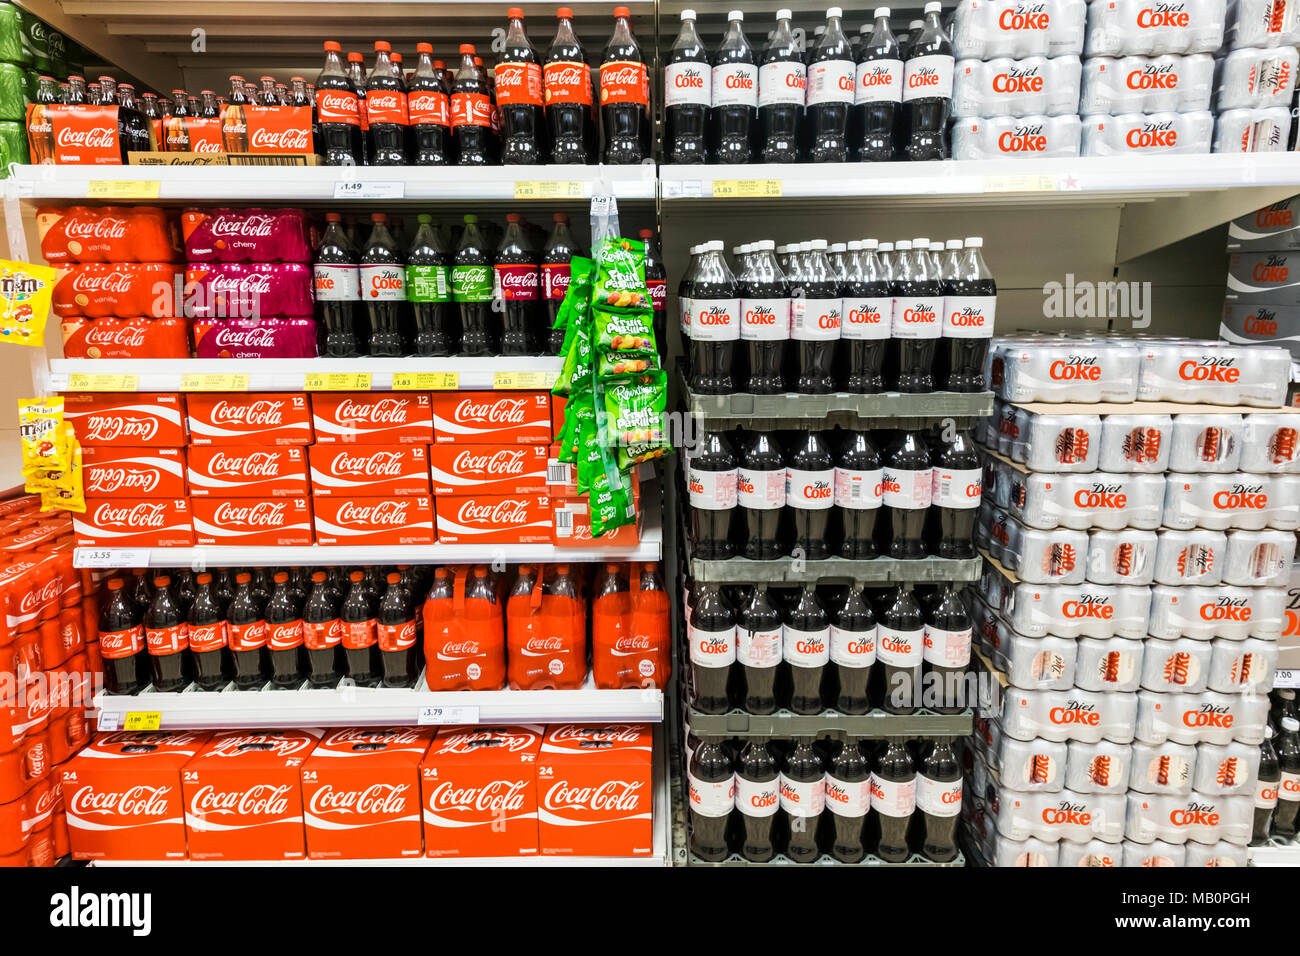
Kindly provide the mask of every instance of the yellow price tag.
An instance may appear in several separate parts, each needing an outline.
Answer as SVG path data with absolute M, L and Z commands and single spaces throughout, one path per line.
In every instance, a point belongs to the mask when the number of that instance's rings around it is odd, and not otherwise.
M 458 373 L 452 372 L 418 372 L 416 373 L 393 373 L 393 390 L 413 390 L 428 391 L 455 390 L 459 388 Z
M 546 199 L 569 198 L 583 198 L 583 184 L 579 181 L 515 181 L 515 199 Z
M 156 731 L 160 729 L 161 723 L 161 712 L 126 712 L 123 730 L 128 731 Z
M 522 390 L 548 390 L 553 386 L 558 376 L 558 372 L 544 371 L 521 371 L 517 372 L 495 372 L 493 378 L 493 388 L 503 390 L 511 389 Z
M 80 373 L 69 374 L 68 391 L 109 392 L 133 392 L 138 390 L 138 374 L 121 374 L 99 373 L 90 374 Z
M 309 373 L 305 375 L 304 388 L 309 391 L 369 391 L 371 387 L 371 373 Z
M 1056 179 L 1049 175 L 1027 175 L 984 176 L 984 192 L 1033 192 L 1056 191 L 1057 187 Z
M 780 180 L 714 180 L 712 194 L 714 198 L 782 197 L 782 184 Z
M 222 392 L 247 391 L 249 386 L 249 375 L 242 373 L 186 373 L 181 375 L 180 390 L 186 392 Z
M 87 198 L 96 199 L 157 199 L 160 194 L 161 181 L 151 180 L 89 180 L 87 190 Z

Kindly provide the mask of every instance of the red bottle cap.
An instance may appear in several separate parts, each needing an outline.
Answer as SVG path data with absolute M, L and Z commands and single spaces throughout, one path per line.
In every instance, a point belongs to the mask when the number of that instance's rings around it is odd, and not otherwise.
M 363 572 L 359 571 L 354 571 L 349 574 L 349 579 L 354 582 L 361 581 L 363 578 Z
M 459 47 L 460 54 L 465 55 L 473 55 L 475 52 L 475 48 L 473 44 L 461 44 Z
M 120 578 L 112 578 L 107 582 L 107 586 L 110 591 L 120 590 L 124 584 L 124 579 Z
M 201 585 L 210 583 L 212 579 L 211 573 L 204 572 L 196 576 L 196 583 Z
M 432 53 L 432 45 L 429 43 L 422 43 L 417 43 L 417 53 Z
M 340 44 L 336 41 L 325 41 L 324 46 L 324 50 L 328 52 L 339 52 L 341 48 Z
M 389 43 L 385 41 L 375 41 L 374 46 L 374 50 L 377 52 L 387 52 L 391 50 L 391 47 Z
M 154 578 L 154 585 L 157 587 L 166 587 L 170 585 L 170 576 L 166 575 L 162 575 Z
M 311 576 L 311 580 L 315 583 L 323 582 L 326 578 L 326 572 L 322 571 L 314 571 Z
M 629 17 L 630 13 L 629 8 L 623 6 L 615 7 L 614 14 L 617 17 Z
M 287 582 L 288 578 L 287 572 L 278 572 L 273 576 L 274 583 L 283 583 Z
M 372 222 L 380 223 L 381 222 L 385 222 L 387 217 L 385 213 L 372 213 L 370 218 Z
M 517 19 L 524 19 L 524 11 L 520 8 L 514 7 L 508 9 L 507 14 L 508 18 Z
M 400 575 L 396 573 L 391 573 L 387 575 L 386 580 L 389 585 L 399 583 L 400 579 Z
M 557 18 L 571 19 L 573 15 L 572 9 L 568 7 L 561 7 L 557 9 Z

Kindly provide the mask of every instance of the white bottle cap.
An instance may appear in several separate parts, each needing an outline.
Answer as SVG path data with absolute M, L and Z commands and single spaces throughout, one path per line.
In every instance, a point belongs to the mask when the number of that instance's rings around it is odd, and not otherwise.
M 760 240 L 753 244 L 755 251 L 772 251 L 776 245 L 773 240 Z
M 785 245 L 781 245 L 775 248 L 779 254 L 783 255 L 787 254 L 789 246 Z
M 876 243 L 876 249 L 880 252 L 893 252 L 895 247 L 893 243 L 889 241 L 882 241 L 878 242 L 875 240 L 865 240 L 866 243 Z M 871 248 L 871 246 L 867 244 L 866 248 Z
M 742 10 L 733 10 L 728 13 L 728 21 L 743 21 L 744 15 Z
M 925 3 L 923 10 L 925 14 L 942 12 L 942 3 L 937 0 L 930 0 L 930 2 Z
M 809 242 L 810 250 L 823 250 L 827 249 L 827 241 L 824 239 L 814 239 Z
M 928 249 L 930 244 L 930 240 L 926 238 L 914 238 L 911 244 L 912 248 L 923 249 Z
M 866 250 L 871 250 L 876 249 L 882 245 L 875 239 L 873 238 L 863 239 L 861 247 Z M 890 249 L 892 249 L 892 245 L 887 243 L 883 245 L 889 245 Z
M 863 248 L 863 244 L 861 240 L 852 240 L 847 243 L 847 251 L 854 252 L 861 251 Z
M 1283 716 L 1280 722 L 1283 731 L 1290 732 L 1295 732 L 1300 729 L 1300 721 L 1288 716 Z
M 842 242 L 829 244 L 830 251 L 835 252 L 844 252 L 847 248 L 846 244 Z
M 724 248 L 724 243 L 720 240 L 713 240 L 706 243 L 706 250 L 711 251 L 722 251 Z
M 744 244 L 738 245 L 732 247 L 732 255 L 735 256 L 741 255 L 744 251 Z
M 697 255 L 700 251 L 702 247 L 698 245 L 690 247 L 690 255 Z
M 967 237 L 964 243 L 966 247 L 981 248 L 983 244 L 982 237 Z
M 788 9 L 781 9 L 776 12 L 776 18 L 778 21 L 783 20 L 788 20 L 792 18 L 792 12 Z
M 690 20 L 692 21 L 696 20 L 696 11 L 688 8 L 689 9 L 683 9 L 680 14 L 680 19 L 683 21 Z
M 803 241 L 798 244 L 799 252 L 806 252 L 811 251 L 812 247 L 812 241 Z
M 899 251 L 909 251 L 912 249 L 912 245 L 911 241 L 905 240 L 898 240 L 894 247 Z
M 842 9 L 839 7 L 831 7 L 827 9 L 826 18 L 842 18 Z
M 913 30 L 919 30 L 924 26 L 924 22 L 921 20 L 914 20 L 910 21 L 908 26 L 909 32 Z
M 950 239 L 945 242 L 945 248 L 950 250 L 955 249 L 961 249 L 963 245 L 962 241 L 958 239 Z
M 748 255 L 752 252 L 754 247 L 752 243 L 745 243 L 740 246 L 740 254 L 744 255 Z
M 877 7 L 873 12 L 873 19 L 890 16 L 890 7 Z

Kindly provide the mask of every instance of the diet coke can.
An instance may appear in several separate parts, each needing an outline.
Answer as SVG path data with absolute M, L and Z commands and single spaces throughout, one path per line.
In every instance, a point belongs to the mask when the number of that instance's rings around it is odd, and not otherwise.
M 1186 859 L 1186 847 L 1156 840 L 1149 843 L 1140 843 L 1125 839 L 1121 845 L 1122 867 L 1184 867 Z
M 1038 739 L 1024 742 L 1005 735 L 1001 739 L 1001 751 L 998 757 L 998 773 L 1003 786 L 1011 790 L 1022 792 L 1058 792 L 1063 788 L 1067 769 L 1067 743 Z
M 1115 530 L 1128 527 L 1151 529 L 1159 527 L 1165 493 L 1165 479 L 1163 475 L 1094 472 L 1089 474 L 1044 475 L 1034 474 L 1023 476 L 1024 497 L 1018 501 L 1013 487 L 1011 511 L 1022 522 L 1032 527 L 1051 529 L 1062 526 L 1082 530 L 1093 528 Z
M 1009 339 L 992 354 L 990 380 L 1003 399 L 1012 402 L 1131 402 L 1136 400 L 1137 375 L 1140 365 L 1140 351 L 1132 344 L 1089 339 L 1077 339 L 1041 337 L 1032 341 Z
M 1118 637 L 1099 638 L 1087 637 L 1078 640 L 1076 665 L 1074 682 L 1076 687 L 1086 690 L 1112 692 L 1131 692 L 1137 690 L 1142 671 L 1143 641 Z
M 1271 687 L 1279 653 L 1277 643 L 1248 637 L 1244 642 L 1218 639 L 1211 642 L 1212 653 L 1209 669 L 1208 685 L 1211 690 L 1227 694 L 1266 694 Z
M 1150 794 L 1185 795 L 1191 793 L 1198 752 L 1195 746 L 1167 741 L 1159 743 L 1149 743 L 1138 740 L 1131 745 L 1131 767 L 1128 785 L 1130 790 Z
M 1189 795 L 1175 796 L 1129 793 L 1125 834 L 1130 839 L 1144 843 L 1159 840 L 1180 846 L 1190 840 L 1204 844 L 1212 844 L 1222 840 L 1243 846 L 1249 841 L 1253 819 L 1253 800 L 1245 796 L 1217 796 L 1194 791 Z
M 1063 846 L 1072 846 L 1073 844 L 1042 840 L 1032 837 L 1022 840 L 1013 840 L 1000 833 L 995 832 L 990 843 L 987 858 L 992 867 L 1056 867 Z
M 1219 112 L 1239 108 L 1288 107 L 1294 90 L 1300 58 L 1294 45 L 1272 49 L 1236 49 L 1216 62 L 1215 109 Z
M 1076 663 L 1078 643 L 1074 639 L 1049 636 L 1033 638 L 1018 634 L 1006 627 L 1005 636 L 999 635 L 1000 647 L 996 650 L 1008 681 L 1014 687 L 1025 689 L 1066 689 L 1075 685 Z
M 1217 115 L 1211 152 L 1220 153 L 1287 152 L 1292 120 L 1291 111 L 1285 106 L 1228 109 Z
M 1023 462 L 1029 471 L 1054 473 L 1073 472 L 1092 472 L 1097 470 L 1102 434 L 1102 419 L 1095 415 L 1059 415 L 1050 414 L 1030 414 L 1026 431 L 1013 450 L 1021 452 L 1014 459 Z
M 1182 0 L 1172 3 L 1160 3 L 1149 0 L 1109 0 L 1103 3 L 1088 3 L 1086 50 L 1088 56 L 1107 56 L 1212 53 L 1221 46 L 1225 28 L 1225 11 L 1223 3 Z
M 1120 415 L 1106 415 L 1101 424 L 1100 452 L 1096 467 L 1101 471 L 1157 474 L 1166 471 L 1170 455 L 1172 435 L 1172 418 L 1167 415 Z
M 1166 530 L 1159 532 L 1153 581 L 1165 585 L 1214 585 L 1219 583 L 1222 575 L 1228 541 L 1223 532 L 1198 530 Z
M 1092 114 L 1083 118 L 1081 146 L 1081 156 L 1111 156 L 1197 154 L 1210 152 L 1214 123 L 1213 114 L 1206 110 L 1183 113 L 1168 112 L 1146 113 Z
M 952 158 L 958 160 L 1042 158 L 1077 157 L 1081 147 L 1081 119 L 1076 115 L 1035 115 L 971 117 L 955 120 L 952 127 Z
M 1131 763 L 1131 745 L 1119 744 L 1104 740 L 1097 743 L 1087 743 L 1072 741 L 1068 743 L 1066 767 L 1066 788 L 1077 793 L 1100 794 L 1124 793 L 1127 789 Z
M 1193 474 L 1216 473 L 1230 473 L 1238 470 L 1244 442 L 1244 424 L 1242 416 L 1233 414 L 1212 414 L 1188 413 L 1174 416 L 1172 442 L 1168 465 L 1168 471 Z
M 1006 734 L 1021 740 L 1031 740 L 1038 736 L 1053 741 L 1078 740 L 1094 744 L 1104 738 L 1119 743 L 1132 741 L 1137 708 L 1136 695 L 1125 693 L 1101 693 L 1074 689 L 1066 691 L 1040 690 L 1036 691 L 1016 690 L 1004 693 L 1001 726 Z
M 1200 693 L 1207 685 L 1212 650 L 1210 642 L 1183 637 L 1168 641 L 1155 639 L 1145 640 L 1141 687 L 1148 690 L 1169 693 Z
M 1248 865 L 1247 847 L 1222 840 L 1209 845 L 1190 840 L 1185 846 L 1186 852 L 1185 867 L 1244 867 Z
M 1297 17 L 1295 6 L 1287 0 L 1228 0 L 1225 34 L 1226 46 L 1231 49 L 1293 47 L 1300 43 L 1300 21 Z
M 1050 3 L 1038 2 L 1026 3 L 1021 0 L 961 0 L 952 14 L 952 41 L 954 55 L 959 59 L 971 58 L 988 60 L 1000 57 L 1014 57 L 1080 55 L 1083 49 L 1087 4 L 1082 0 L 1054 0 Z
M 1248 586 L 1285 586 L 1289 579 L 1296 549 L 1296 537 L 1293 531 L 1261 530 L 1234 530 L 1226 534 L 1226 551 L 1223 564 L 1223 582 L 1231 585 Z
M 1043 636 L 1050 633 L 1063 637 L 1088 636 L 1102 638 L 1116 636 L 1139 639 L 1146 633 L 1151 599 L 1150 589 L 1142 587 L 1096 585 L 1088 583 L 1080 585 L 1032 585 L 1020 583 L 1012 590 L 1011 605 L 1005 611 L 1011 625 L 1016 631 L 1029 636 Z
M 1282 413 L 1250 413 L 1243 418 L 1242 447 L 1239 466 L 1242 471 L 1257 473 L 1300 473 L 1300 416 Z
M 1209 109 L 1215 68 L 1214 58 L 1207 53 L 1183 56 L 1174 54 L 1155 56 L 1094 57 L 1087 60 L 1082 72 L 1080 115 L 1203 111 Z
M 1077 119 L 1080 90 L 1081 61 L 1077 55 L 1065 55 L 1056 57 L 1032 56 L 1021 59 L 999 57 L 987 60 L 966 59 L 956 63 L 953 74 L 952 116 L 959 119 L 981 117 L 1022 117 L 1038 114 L 1045 116 L 1074 115 Z
M 1231 586 L 1207 587 L 1172 587 L 1157 585 L 1152 587 L 1148 633 L 1153 637 L 1171 640 L 1181 636 L 1206 641 L 1216 637 L 1240 641 L 1251 635 L 1266 640 L 1277 640 L 1281 633 L 1285 592 L 1276 588 L 1247 588 Z
M 1007 525 L 1008 535 L 1003 555 L 997 559 L 1023 581 L 1029 583 L 1043 583 L 1078 584 L 1083 582 L 1090 538 L 1084 531 L 1062 530 L 1047 531 L 1025 527 L 1012 519 Z
M 1230 474 L 1170 474 L 1166 483 L 1163 523 L 1166 527 L 1185 530 L 1195 527 L 1221 531 L 1233 528 L 1261 530 L 1268 524 L 1272 511 L 1269 492 L 1272 484 L 1268 476 L 1235 472 Z
M 1138 400 L 1233 405 L 1241 404 L 1240 384 L 1244 379 L 1245 349 L 1212 341 L 1190 340 L 1186 341 L 1154 342 L 1147 345 L 1142 354 L 1138 392 Z
M 1196 767 L 1193 779 L 1193 788 L 1196 792 L 1212 795 L 1249 795 L 1253 798 L 1260 762 L 1260 748 L 1242 743 L 1233 742 L 1225 745 L 1201 744 L 1197 747 Z
M 1153 581 L 1157 548 L 1157 534 L 1153 530 L 1123 529 L 1117 531 L 1097 530 L 1089 533 L 1086 579 L 1095 584 L 1115 584 L 1148 585 Z
M 996 801 L 996 826 L 999 833 L 1014 839 L 1038 838 L 1044 840 L 1061 840 L 1078 843 L 1096 839 L 1114 843 L 1122 838 L 1124 830 L 1125 798 L 1120 794 L 1077 793 L 1067 789 L 1056 793 L 1025 793 L 1008 790 L 999 790 Z
M 1122 845 L 1095 839 L 1083 843 L 1061 842 L 1058 866 L 1074 868 L 1086 867 L 1091 868 L 1117 867 L 1121 865 L 1122 859 L 1121 853 Z

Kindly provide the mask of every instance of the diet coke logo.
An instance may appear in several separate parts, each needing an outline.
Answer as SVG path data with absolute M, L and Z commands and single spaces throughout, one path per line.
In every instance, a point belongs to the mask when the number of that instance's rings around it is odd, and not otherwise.
M 312 794 L 308 808 L 314 813 L 357 814 L 371 816 L 392 816 L 404 813 L 407 808 L 407 792 L 412 788 L 407 784 L 375 783 L 359 791 L 337 790 L 330 784 L 326 784 Z
M 477 421 L 495 424 L 523 424 L 525 420 L 526 404 L 524 399 L 501 398 L 491 402 L 477 402 L 471 399 L 464 400 L 457 405 L 455 412 L 456 420 L 460 422 Z
M 77 130 L 65 126 L 60 128 L 56 138 L 58 147 L 96 149 L 117 149 L 117 129 L 113 127 L 95 127 L 84 130 Z
M 128 506 L 105 503 L 96 508 L 92 516 L 94 525 L 101 528 L 113 526 L 122 526 L 134 529 L 157 529 L 165 527 L 167 502 L 162 501 L 156 502 L 141 502 Z
M 364 506 L 358 505 L 354 502 L 347 502 L 338 510 L 338 519 L 341 523 L 368 526 L 400 527 L 407 523 L 408 500 L 385 500 L 372 505 Z
M 507 500 L 492 504 L 479 504 L 472 499 L 462 504 L 458 512 L 457 519 L 463 523 L 485 524 L 495 527 L 523 525 L 527 519 L 527 502 L 522 500 Z
M 551 811 L 573 810 L 603 813 L 610 812 L 633 812 L 639 809 L 643 782 L 635 781 L 609 780 L 593 787 L 583 787 L 571 786 L 566 780 L 553 783 L 544 795 L 543 806 Z
M 189 813 L 197 818 L 208 814 L 231 815 L 281 816 L 288 811 L 291 785 L 256 784 L 243 791 L 217 791 L 214 786 L 209 784 L 196 791 L 190 802 Z
M 214 521 L 221 526 L 228 527 L 235 526 L 273 528 L 283 526 L 286 515 L 286 502 L 259 502 L 249 505 L 237 506 L 229 502 L 223 502 L 214 512 Z
M 279 453 L 255 451 L 239 456 L 233 456 L 223 452 L 215 453 L 209 462 L 209 469 L 213 474 L 236 475 L 246 477 L 273 478 L 278 476 Z
M 251 148 L 255 150 L 262 149 L 283 152 L 305 152 L 309 142 L 310 129 L 305 127 L 281 129 L 280 131 L 263 128 L 255 129 L 252 134 L 250 142 Z
M 525 457 L 525 450 L 503 449 L 489 454 L 477 454 L 468 450 L 458 454 L 453 463 L 455 474 L 477 474 L 503 476 L 517 476 L 524 473 Z
M 281 400 L 259 400 L 248 402 L 231 402 L 221 399 L 212 408 L 211 417 L 213 424 L 229 424 L 263 428 L 276 427 L 284 424 L 285 401 Z
M 481 787 L 469 787 L 457 789 L 451 782 L 444 782 L 435 788 L 429 798 L 430 808 L 436 810 L 454 810 L 462 812 L 476 811 L 491 812 L 494 816 L 504 812 L 517 811 L 522 808 L 525 797 L 525 781 L 495 780 Z
M 342 421 L 398 425 L 408 422 L 407 409 L 410 402 L 405 398 L 386 398 L 377 400 L 369 400 L 358 403 L 351 400 L 344 400 L 337 408 L 337 418 Z
M 275 221 L 271 216 L 246 214 L 238 218 L 219 216 L 209 220 L 212 234 L 219 237 L 267 237 L 271 235 Z
M 86 786 L 75 792 L 69 801 L 68 812 L 76 816 L 99 815 L 106 816 L 157 817 L 164 816 L 168 811 L 168 804 L 172 788 L 168 786 L 158 786 L 137 785 L 122 791 L 97 791 L 93 786 Z

